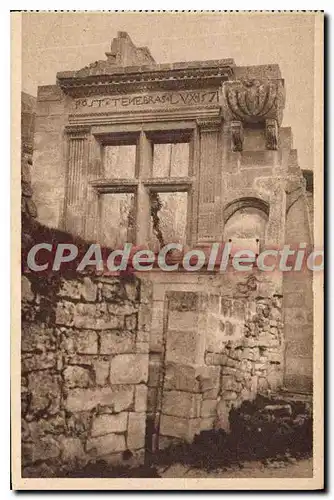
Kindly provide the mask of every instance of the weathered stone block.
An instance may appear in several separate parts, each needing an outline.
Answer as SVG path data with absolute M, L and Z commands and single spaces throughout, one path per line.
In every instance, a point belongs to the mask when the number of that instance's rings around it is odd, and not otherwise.
M 230 367 L 226 366 L 223 366 L 221 370 L 222 370 L 222 375 L 229 375 L 236 376 L 238 372 L 237 368 Z
M 149 361 L 148 376 L 148 386 L 151 387 L 157 387 L 161 382 L 160 377 L 161 379 L 162 368 L 161 361 L 159 358 L 158 360 L 154 359 L 150 359 Z
M 91 330 L 102 330 L 123 328 L 124 324 L 124 317 L 109 312 L 106 304 L 104 303 L 98 304 L 84 303 L 80 303 L 75 305 L 75 310 L 72 324 L 77 328 Z
M 143 285 L 142 282 L 136 281 L 138 280 L 134 280 L 132 281 L 125 282 L 123 283 L 126 293 L 127 299 L 133 302 L 137 301 L 139 298 L 139 291 Z
M 160 433 L 161 435 L 179 438 L 188 442 L 191 442 L 196 434 L 200 431 L 200 425 L 201 419 L 199 418 L 191 419 L 172 416 L 162 414 L 160 424 Z
M 269 386 L 267 379 L 264 377 L 259 377 L 258 380 L 258 392 L 263 393 L 264 393 L 268 390 Z
M 149 343 L 147 342 L 136 342 L 136 347 L 135 345 L 136 353 L 140 353 L 147 354 L 149 353 Z
M 238 368 L 240 367 L 242 362 L 238 362 L 240 361 L 235 359 L 229 358 L 227 358 L 224 364 L 225 366 L 233 368 Z M 246 361 L 248 360 L 244 360 L 242 361 Z
M 294 357 L 289 357 L 286 361 L 284 380 L 284 382 L 288 387 L 292 389 L 297 388 L 302 389 L 306 391 L 311 391 L 313 388 L 313 358 L 311 357 L 300 358 Z M 298 367 L 298 370 L 295 368 Z
M 201 399 L 201 395 L 195 393 L 176 391 L 164 391 L 162 405 L 162 412 L 168 415 L 177 416 L 187 418 L 195 418 L 200 416 Z
M 141 331 L 149 332 L 151 327 L 152 311 L 152 304 L 141 304 L 140 308 L 138 312 L 138 330 Z
M 61 458 L 62 462 L 76 463 L 79 461 L 84 464 L 88 459 L 85 453 L 84 447 L 82 442 L 79 438 L 75 437 L 62 437 L 61 442 L 61 447 L 62 451 L 61 454 Z
M 116 278 L 109 278 L 110 282 L 108 283 L 104 282 L 99 284 L 100 296 L 100 300 L 108 302 L 117 302 L 122 301 L 126 299 L 126 293 L 124 288 L 120 280 Z
M 307 323 L 307 311 L 300 308 L 287 308 L 284 310 L 284 314 L 285 322 L 291 325 L 295 325 L 297 327 Z
M 91 330 L 85 330 L 83 331 L 79 331 L 75 332 L 75 339 L 76 349 L 79 354 L 97 354 L 98 350 L 98 337 L 96 332 Z
M 147 331 L 143 330 L 138 330 L 137 333 L 137 341 L 140 342 L 150 342 L 150 332 L 148 329 Z M 152 342 L 151 343 L 152 345 Z
M 200 430 L 202 431 L 206 430 L 210 430 L 214 428 L 215 421 L 215 417 L 210 417 L 206 418 L 202 418 L 200 424 Z
M 202 332 L 196 331 L 179 331 L 169 330 L 168 332 L 166 350 L 166 362 L 175 362 L 181 364 L 200 364 L 204 362 L 205 340 L 205 336 Z
M 61 279 L 60 287 L 58 293 L 59 297 L 65 297 L 71 299 L 78 300 L 81 298 L 80 289 L 80 281 L 78 280 Z
M 88 411 L 82 411 L 72 414 L 68 413 L 66 417 L 66 421 L 67 433 L 68 434 L 73 437 L 77 437 L 81 439 L 81 440 L 86 439 L 90 432 L 91 424 L 91 413 Z
M 48 414 L 47 418 L 40 418 L 37 420 L 33 420 L 26 424 L 29 430 L 29 435 L 32 441 L 34 442 L 47 435 L 55 435 L 53 436 L 64 434 L 66 430 L 66 424 L 64 416 L 61 414 L 57 414 L 51 417 Z M 27 431 L 27 428 L 24 429 Z
M 140 282 L 140 302 L 143 304 L 151 304 L 153 292 L 153 289 L 152 282 L 148 280 L 144 279 L 143 278 Z
M 157 410 L 158 398 L 158 388 L 150 388 L 149 386 L 148 390 L 147 401 L 147 410 L 149 413 L 153 413 Z
M 67 301 L 61 301 L 63 302 L 58 302 L 56 308 L 56 324 L 61 325 L 69 326 L 73 326 L 74 322 L 75 310 L 75 304 L 72 303 Z
M 113 415 L 106 414 L 95 416 L 92 423 L 91 436 L 93 437 L 110 434 L 111 433 L 120 433 L 125 432 L 127 428 L 128 416 L 128 412 L 123 412 Z
M 205 392 L 219 387 L 220 377 L 220 366 L 204 366 L 198 368 L 198 374 L 196 378 L 199 382 L 199 387 L 201 392 Z
M 169 311 L 193 311 L 197 312 L 199 304 L 200 296 L 197 292 L 185 292 L 180 291 L 176 292 L 168 292 L 169 306 Z
M 88 411 L 99 406 L 108 406 L 116 413 L 126 410 L 130 407 L 133 402 L 134 390 L 134 386 L 121 386 L 117 387 L 105 387 L 90 389 L 73 389 L 69 391 L 65 405 L 67 410 L 72 412 L 79 411 Z
M 57 329 L 58 334 L 60 337 L 60 351 L 64 352 L 66 354 L 74 354 L 76 350 L 75 339 L 76 335 L 76 331 L 72 329 L 67 329 L 63 327 L 59 328 L 61 329 Z
M 297 341 L 291 340 L 286 343 L 286 355 L 296 359 L 300 357 L 312 357 L 313 351 L 313 336 L 300 340 L 295 340 Z M 274 358 L 273 355 L 269 356 L 272 362 Z
M 136 305 L 128 301 L 124 302 L 119 303 L 121 304 L 111 303 L 107 304 L 107 309 L 110 314 L 121 316 L 129 316 L 135 314 L 137 314 L 138 307 L 137 303 Z
M 91 278 L 87 277 L 83 277 L 83 283 L 81 283 L 79 288 L 80 294 L 83 299 L 88 302 L 93 302 L 96 300 L 97 296 L 97 286 L 96 284 L 92 282 Z
M 110 369 L 110 384 L 138 384 L 142 382 L 147 382 L 148 376 L 148 354 L 121 354 L 116 356 L 111 360 Z
M 59 375 L 55 375 L 45 370 L 37 372 L 28 373 L 28 386 L 30 397 L 29 413 L 35 414 L 36 413 L 40 414 L 46 412 L 49 414 L 54 414 L 59 411 L 61 390 Z
M 172 330 L 188 330 L 192 331 L 197 328 L 198 318 L 198 311 L 180 311 L 175 310 L 169 315 L 168 322 L 168 328 Z
M 33 352 L 37 353 L 41 351 L 50 350 L 56 350 L 56 336 L 53 328 L 48 328 L 43 324 L 22 322 L 21 341 L 21 352 Z
M 230 401 L 235 400 L 239 397 L 238 396 L 236 392 L 227 390 L 228 391 L 224 391 L 223 395 L 223 399 L 226 401 Z
M 230 403 L 225 400 L 222 398 L 221 400 L 217 402 L 217 408 L 216 406 L 217 416 L 217 423 L 219 427 L 227 432 L 229 432 L 230 428 L 229 416 L 230 408 Z
M 100 354 L 114 354 L 127 353 L 134 352 L 135 346 L 135 338 L 134 334 L 129 331 L 125 330 L 117 330 L 113 331 L 103 331 L 100 335 Z
M 57 364 L 57 352 L 52 352 L 32 353 L 28 353 L 22 354 L 21 362 L 22 364 L 22 373 L 27 373 L 35 371 L 56 368 Z
M 216 399 L 212 400 L 208 399 L 209 400 L 203 400 L 201 407 L 201 416 L 202 418 L 213 417 L 216 415 L 217 401 Z
M 184 365 L 173 363 L 167 363 L 165 367 L 165 371 L 164 388 L 167 390 L 174 390 L 190 392 L 200 392 L 199 382 L 196 378 L 197 374 L 197 367 L 189 365 Z
M 125 322 L 124 324 L 126 329 L 130 331 L 135 332 L 137 329 L 138 318 L 138 314 L 137 313 L 133 313 L 125 316 Z
M 109 381 L 109 379 L 110 361 L 102 360 L 93 360 L 93 365 L 95 373 L 95 379 L 96 383 L 98 386 L 102 386 L 106 385 Z
M 125 439 L 124 435 L 118 434 L 109 434 L 109 435 L 91 438 L 87 441 L 86 446 L 87 452 L 88 452 L 96 457 L 101 457 L 108 454 L 123 451 L 126 449 Z
M 55 477 L 57 476 L 57 472 L 54 467 L 51 466 L 44 462 L 40 463 L 37 463 L 31 466 L 23 468 L 22 477 L 27 478 L 50 478 Z
M 203 399 L 203 400 L 210 399 L 217 399 L 220 389 L 220 388 L 218 385 L 217 387 L 210 389 L 202 393 Z
M 129 450 L 144 448 L 145 444 L 146 415 L 145 413 L 138 413 L 130 412 L 129 415 L 127 434 L 127 446 Z
M 49 436 L 48 437 L 44 437 L 33 443 L 24 443 L 22 446 L 22 458 L 25 463 L 33 463 L 40 460 L 46 460 L 58 457 L 60 454 L 60 444 L 53 438 Z
M 272 391 L 276 391 L 277 390 L 282 386 L 283 382 L 283 375 L 281 370 L 273 370 L 268 373 L 266 378 L 267 378 L 268 385 L 270 390 Z
M 234 377 L 235 376 L 229 375 L 225 375 L 227 376 L 222 376 L 221 382 L 222 388 L 223 390 L 227 390 L 239 392 L 241 390 L 242 386 L 242 384 L 237 382 Z
M 65 368 L 63 372 L 64 381 L 66 385 L 70 388 L 78 387 L 82 388 L 86 388 L 90 385 L 92 381 L 91 377 L 91 373 L 89 369 L 80 366 L 70 365 Z
M 135 391 L 135 411 L 138 412 L 145 412 L 147 408 L 147 395 L 148 389 L 146 385 L 142 384 L 136 386 Z
M 242 371 L 247 372 L 251 372 L 252 370 L 253 365 L 251 361 L 246 359 L 244 359 L 240 362 L 239 367 L 239 369 Z
M 149 349 L 151 353 L 160 353 L 164 352 L 164 345 L 163 330 L 161 329 L 152 329 L 149 335 Z
M 21 277 L 21 291 L 22 301 L 32 302 L 34 300 L 35 296 L 34 292 L 32 290 L 31 283 L 27 277 L 23 275 Z

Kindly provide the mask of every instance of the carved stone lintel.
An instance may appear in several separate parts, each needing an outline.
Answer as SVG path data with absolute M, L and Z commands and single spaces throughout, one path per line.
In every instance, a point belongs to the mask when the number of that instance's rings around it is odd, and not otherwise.
M 231 134 L 231 148 L 233 152 L 235 152 L 242 151 L 243 147 L 243 125 L 241 121 L 232 121 L 230 126 Z
M 277 150 L 278 146 L 278 125 L 276 120 L 274 119 L 266 119 L 265 128 L 266 148 L 269 150 Z

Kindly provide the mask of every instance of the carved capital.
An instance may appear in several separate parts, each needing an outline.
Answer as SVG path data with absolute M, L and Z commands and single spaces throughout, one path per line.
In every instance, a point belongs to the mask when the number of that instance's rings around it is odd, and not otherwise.
M 67 137 L 78 139 L 80 138 L 85 139 L 90 134 L 91 128 L 90 126 L 82 125 L 69 125 L 65 127 L 65 133 L 69 136 Z
M 245 123 L 256 123 L 263 122 L 267 119 L 275 119 L 280 126 L 283 115 L 285 100 L 284 82 L 280 79 L 261 80 L 255 79 L 243 80 L 227 81 L 223 83 L 221 99 L 224 119 L 228 121 L 235 120 L 239 120 Z
M 221 118 L 211 117 L 202 117 L 196 119 L 197 124 L 201 131 L 202 132 L 209 132 L 216 131 L 220 128 L 222 123 Z
M 277 150 L 278 146 L 278 125 L 276 120 L 274 119 L 266 119 L 265 128 L 266 148 L 269 150 Z
M 233 152 L 235 152 L 242 151 L 243 147 L 243 126 L 241 121 L 232 121 L 230 125 L 231 139 L 231 148 Z

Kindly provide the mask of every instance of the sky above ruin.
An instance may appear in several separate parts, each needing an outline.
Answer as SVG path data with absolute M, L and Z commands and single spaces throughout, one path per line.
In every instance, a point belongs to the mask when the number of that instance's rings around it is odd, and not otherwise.
M 294 139 L 294 147 L 298 149 L 299 165 L 304 169 L 313 169 L 313 145 L 314 125 L 313 121 L 314 91 L 314 15 L 310 14 L 235 14 L 217 14 L 97 13 L 25 13 L 22 20 L 22 90 L 36 96 L 38 85 L 56 84 L 56 72 L 79 69 L 99 59 L 106 59 L 105 53 L 110 49 L 111 40 L 117 35 L 117 31 L 127 31 L 135 45 L 148 47 L 157 63 L 198 60 L 233 58 L 237 65 L 279 64 L 286 86 L 286 105 L 284 114 L 283 125 L 292 127 Z

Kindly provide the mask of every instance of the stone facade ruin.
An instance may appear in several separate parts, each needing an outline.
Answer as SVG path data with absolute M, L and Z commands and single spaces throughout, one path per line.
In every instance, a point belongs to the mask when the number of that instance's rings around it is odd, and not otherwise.
M 164 272 L 155 268 L 132 277 L 84 276 L 59 277 L 53 288 L 27 273 L 22 279 L 22 399 L 23 435 L 22 456 L 25 476 L 53 473 L 101 456 L 113 463 L 144 460 L 145 451 L 154 452 L 179 439 L 190 442 L 202 429 L 229 428 L 229 412 L 244 401 L 254 399 L 257 394 L 312 394 L 313 310 L 312 274 L 308 271 L 281 273 L 227 271 Z M 205 248 L 215 242 L 231 241 L 259 249 L 302 243 L 312 246 L 313 223 L 312 164 L 300 169 L 290 127 L 282 127 L 285 98 L 284 80 L 277 65 L 238 67 L 233 59 L 157 64 L 146 47 L 136 47 L 126 33 L 120 31 L 105 59 L 77 71 L 58 73 L 56 85 L 39 86 L 35 114 L 33 157 L 29 200 L 33 192 L 32 215 L 42 226 L 65 232 L 88 242 L 99 242 L 112 248 L 128 241 L 157 250 L 162 243 L 179 242 L 192 248 Z

